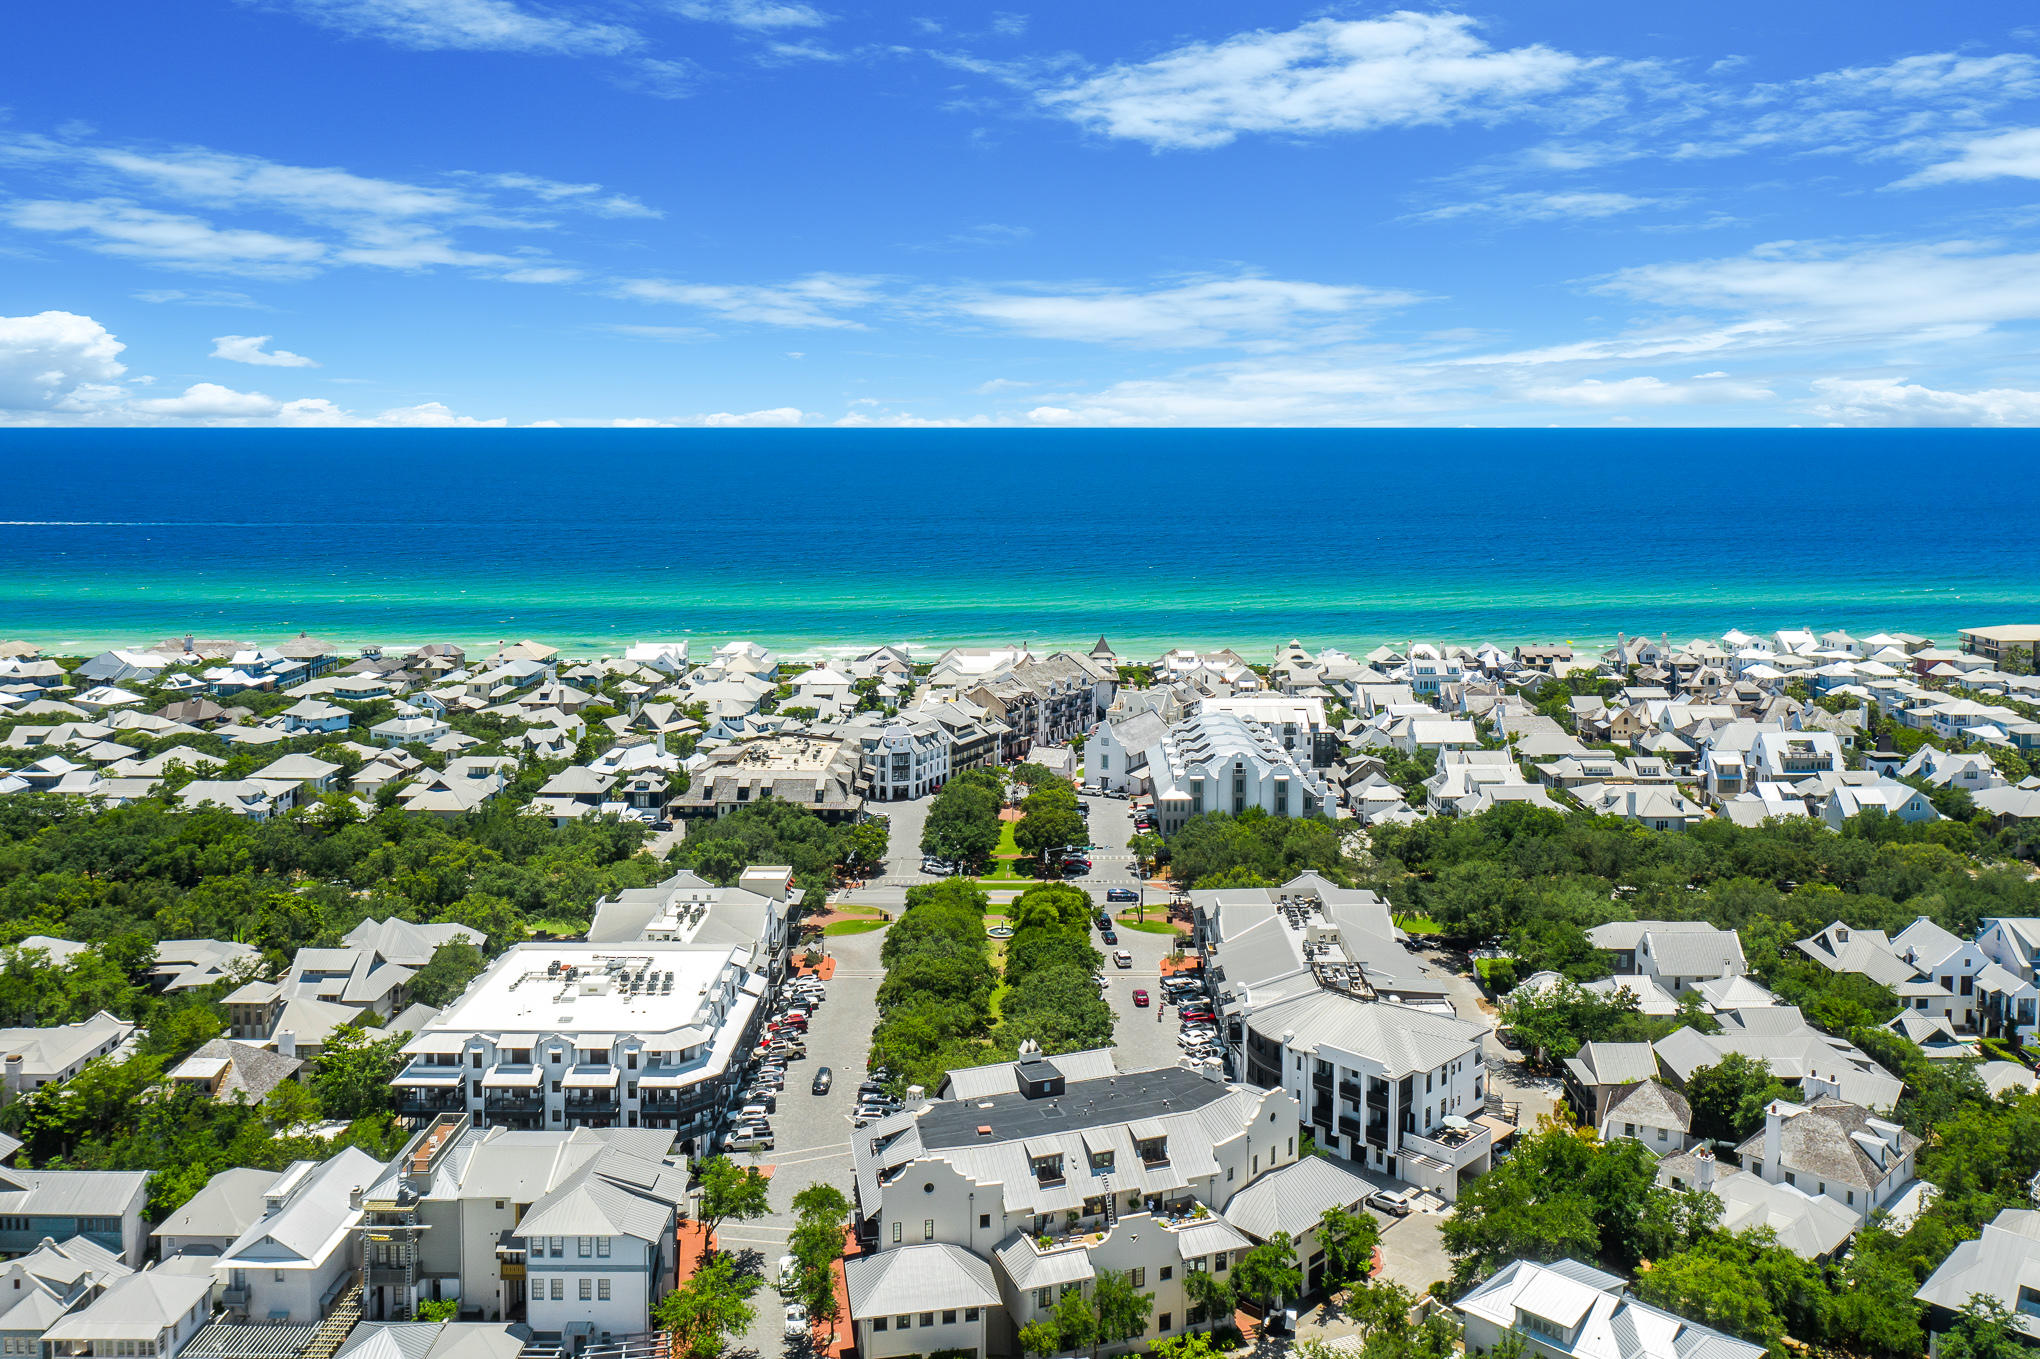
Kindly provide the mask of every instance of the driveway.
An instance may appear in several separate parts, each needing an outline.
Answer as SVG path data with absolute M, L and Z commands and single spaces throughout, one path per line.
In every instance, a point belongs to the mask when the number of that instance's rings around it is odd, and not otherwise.
M 1110 956 L 1116 948 L 1102 943 L 1095 928 L 1091 932 L 1091 942 L 1108 956 L 1103 971 L 1109 986 L 1107 997 L 1115 1013 L 1115 1060 L 1120 1070 L 1133 1071 L 1175 1065 L 1183 1053 L 1176 1042 L 1180 1027 L 1174 1010 L 1161 1003 L 1159 961 L 1174 948 L 1174 933 L 1149 933 L 1131 929 L 1117 929 L 1118 946 L 1133 955 L 1134 967 L 1123 970 L 1113 965 Z M 1132 992 L 1137 988 L 1146 988 L 1152 1001 L 1147 1009 L 1133 1006 Z M 1094 893 L 1094 899 L 1102 899 L 1102 893 Z
M 755 1252 L 759 1269 L 771 1280 L 794 1223 L 790 1200 L 812 1182 L 832 1183 L 854 1199 L 850 1146 L 850 1114 L 866 1068 L 871 1033 L 876 1023 L 875 993 L 882 976 L 878 955 L 886 932 L 882 931 L 826 938 L 825 943 L 838 964 L 824 1004 L 816 1014 L 808 1038 L 809 1058 L 790 1064 L 773 1123 L 775 1150 L 737 1160 L 771 1167 L 771 1215 L 754 1221 L 727 1224 L 718 1235 L 725 1250 Z M 746 1344 L 760 1357 L 805 1351 L 805 1345 L 787 1346 L 779 1297 L 769 1286 L 752 1298 L 758 1312 Z M 818 1097 L 809 1092 L 816 1068 L 831 1066 L 834 1079 L 829 1095 Z

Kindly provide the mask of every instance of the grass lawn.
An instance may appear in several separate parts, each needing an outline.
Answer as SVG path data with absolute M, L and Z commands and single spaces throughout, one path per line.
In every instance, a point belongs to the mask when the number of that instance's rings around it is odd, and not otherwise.
M 889 922 L 875 918 L 838 921 L 823 926 L 824 936 L 834 936 L 858 934 L 873 931 L 884 927 Z
M 1394 923 L 1408 933 L 1416 935 L 1431 935 L 1443 933 L 1443 927 L 1437 922 L 1427 916 L 1416 914 L 1405 914 L 1394 917 Z
M 542 918 L 531 920 L 527 922 L 532 930 L 556 935 L 577 936 L 585 933 L 588 928 L 587 923 L 571 918 Z
M 1175 934 L 1178 929 L 1177 925 L 1165 919 L 1161 920 L 1151 919 L 1143 921 L 1129 916 L 1121 916 L 1116 919 L 1116 927 L 1154 934 Z
M 998 845 L 993 854 L 1003 856 L 1018 856 L 1021 852 L 1014 835 L 1014 828 L 1017 822 L 1009 820 L 1002 820 Z

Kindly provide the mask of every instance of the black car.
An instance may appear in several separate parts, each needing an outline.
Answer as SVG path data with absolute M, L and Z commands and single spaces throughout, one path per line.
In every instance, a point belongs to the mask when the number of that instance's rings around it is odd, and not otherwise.
M 1107 902 L 1126 903 L 1137 903 L 1140 898 L 1137 890 L 1129 888 L 1111 888 L 1106 891 L 1106 898 Z
M 827 1066 L 822 1066 L 815 1071 L 811 1086 L 811 1092 L 817 1096 L 825 1095 L 829 1092 L 832 1082 L 832 1069 Z
M 1097 925 L 1100 930 L 1110 928 L 1112 923 L 1109 914 L 1103 911 L 1098 911 L 1095 916 L 1095 920 Z
M 1118 939 L 1115 931 L 1111 929 L 1106 929 L 1101 931 L 1101 942 L 1109 946 L 1117 946 Z

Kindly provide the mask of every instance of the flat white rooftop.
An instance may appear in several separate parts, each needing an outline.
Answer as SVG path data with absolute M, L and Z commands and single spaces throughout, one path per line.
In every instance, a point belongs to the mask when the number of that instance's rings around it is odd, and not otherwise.
M 637 1034 L 649 1037 L 691 1027 L 714 1030 L 717 1003 L 733 1000 L 747 950 L 725 946 L 698 946 L 676 941 L 638 941 L 618 944 L 564 943 L 519 945 L 503 955 L 420 1035 L 453 1033 L 510 1034 Z

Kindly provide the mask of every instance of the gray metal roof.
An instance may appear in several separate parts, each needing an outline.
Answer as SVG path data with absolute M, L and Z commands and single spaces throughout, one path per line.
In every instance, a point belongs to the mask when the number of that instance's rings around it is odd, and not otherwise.
M 1001 1306 L 1001 1300 L 990 1265 L 960 1246 L 944 1243 L 908 1245 L 845 1261 L 844 1271 L 852 1318 L 884 1316 L 944 1308 Z
M 1236 1194 L 1226 1206 L 1224 1218 L 1245 1234 L 1264 1241 L 1279 1231 L 1298 1236 L 1317 1225 L 1329 1208 L 1351 1209 L 1373 1191 L 1373 1184 L 1322 1156 L 1309 1156 L 1262 1177 Z

